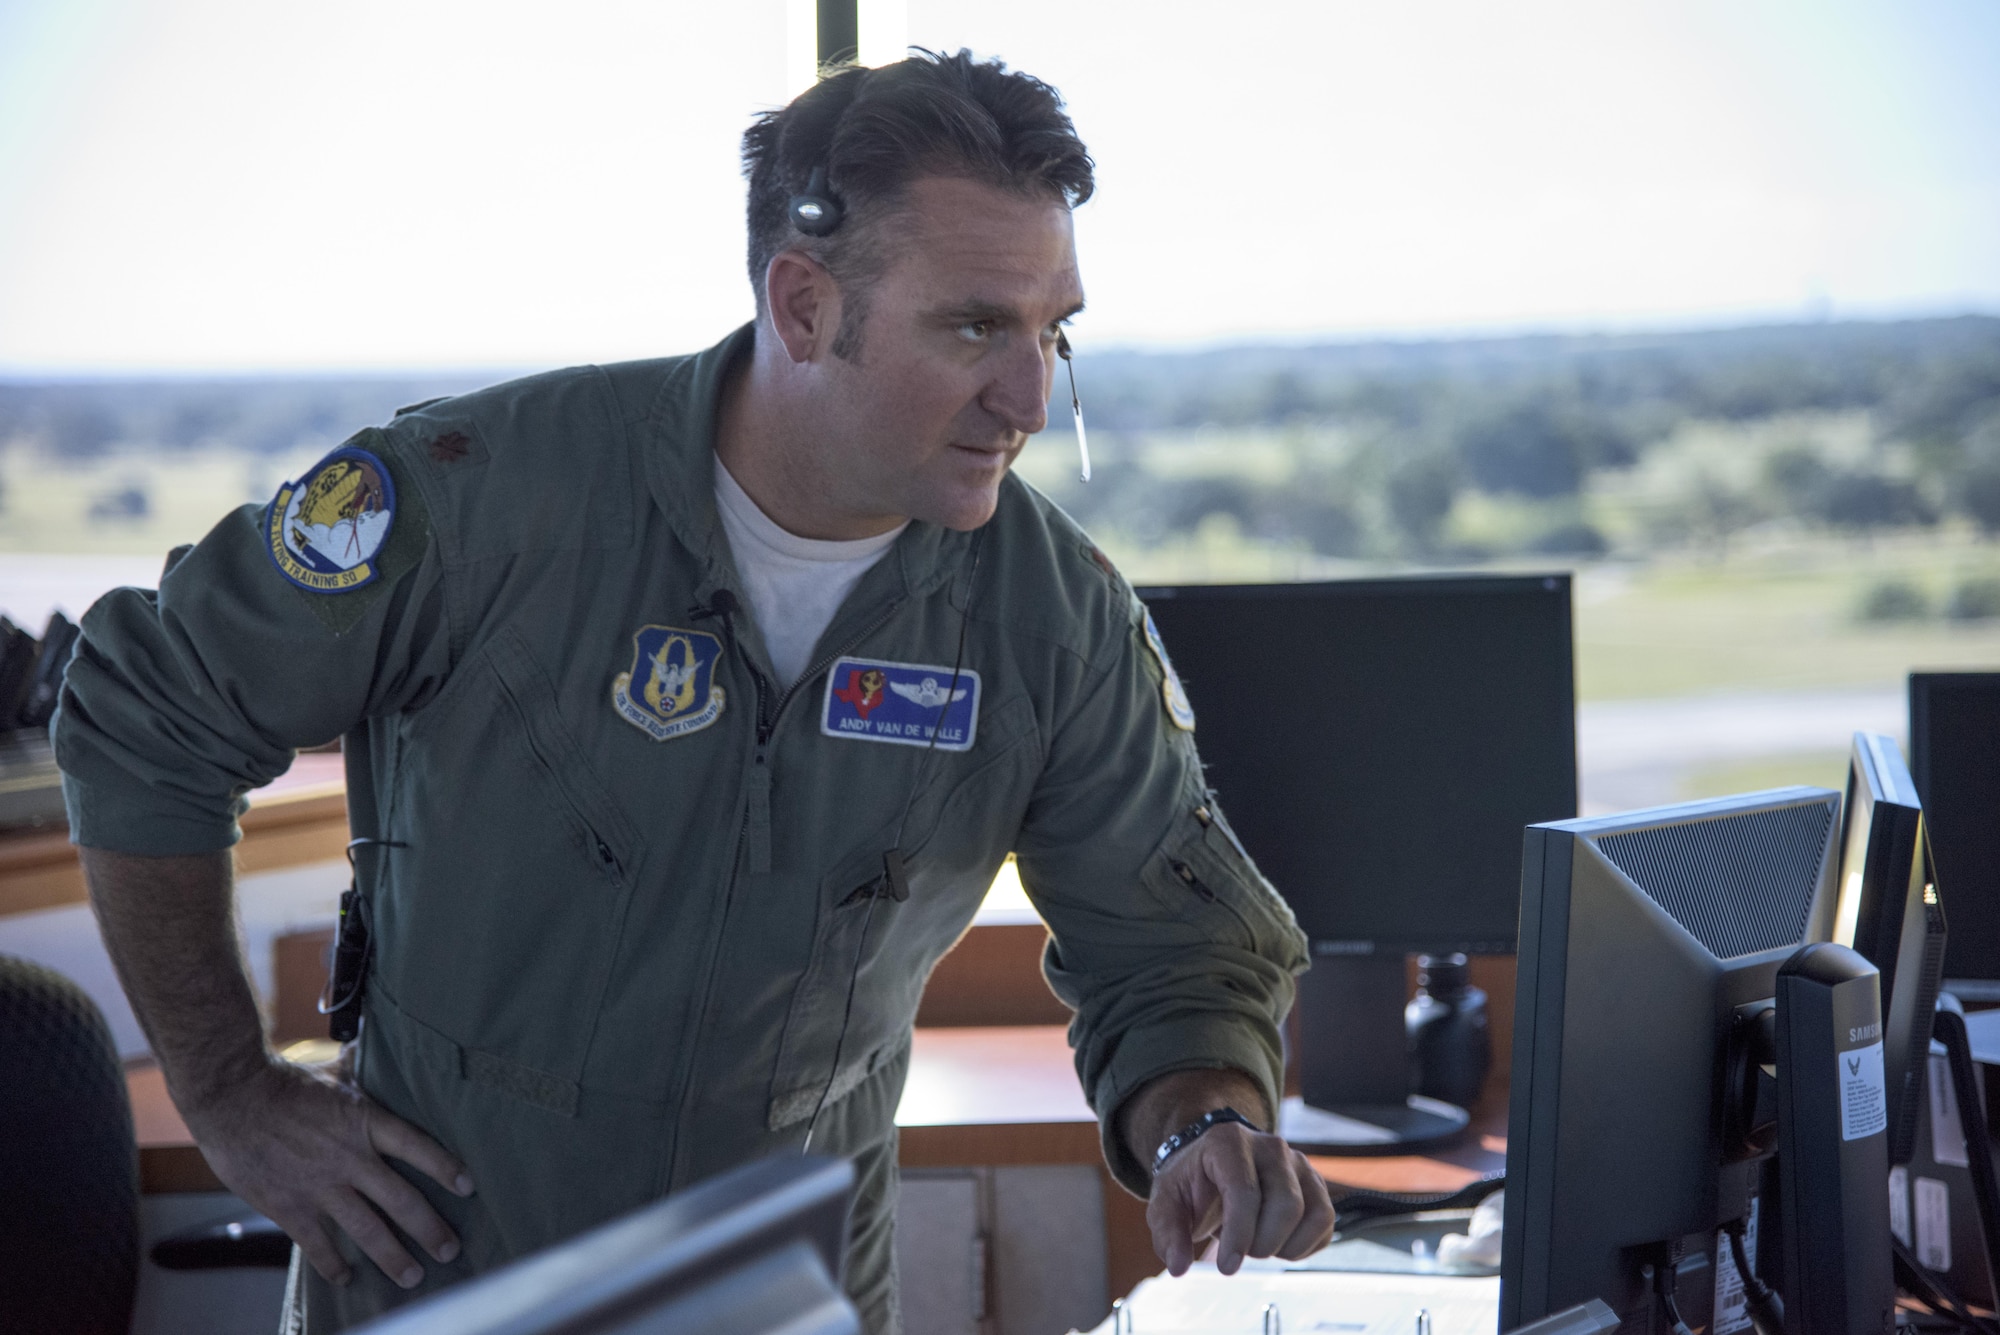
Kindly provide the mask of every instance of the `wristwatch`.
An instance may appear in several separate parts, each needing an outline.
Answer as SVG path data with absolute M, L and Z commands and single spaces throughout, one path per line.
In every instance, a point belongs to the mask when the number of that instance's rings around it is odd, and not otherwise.
M 1208 1112 L 1164 1140 L 1157 1149 L 1152 1164 L 1152 1172 L 1155 1177 L 1173 1155 L 1199 1138 L 1216 1125 L 1234 1122 L 1250 1127 L 1253 1132 L 1259 1130 L 1255 1123 L 1231 1107 L 1226 1106 Z

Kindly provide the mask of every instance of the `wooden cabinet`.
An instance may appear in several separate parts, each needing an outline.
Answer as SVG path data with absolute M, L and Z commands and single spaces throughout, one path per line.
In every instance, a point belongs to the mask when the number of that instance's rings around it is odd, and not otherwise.
M 1043 1335 L 1095 1325 L 1108 1310 L 1103 1183 L 1093 1166 L 1039 1165 L 904 1170 L 899 1205 L 897 1250 L 905 1329 L 949 1335 Z

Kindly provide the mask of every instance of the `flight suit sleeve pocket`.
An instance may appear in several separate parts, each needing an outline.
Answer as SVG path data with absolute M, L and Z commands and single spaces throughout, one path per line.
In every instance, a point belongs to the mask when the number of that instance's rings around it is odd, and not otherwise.
M 1306 962 L 1302 941 L 1290 909 L 1240 848 L 1212 800 L 1193 801 L 1147 860 L 1140 879 L 1152 897 L 1176 917 L 1201 927 L 1210 939 L 1254 952 L 1297 969 Z

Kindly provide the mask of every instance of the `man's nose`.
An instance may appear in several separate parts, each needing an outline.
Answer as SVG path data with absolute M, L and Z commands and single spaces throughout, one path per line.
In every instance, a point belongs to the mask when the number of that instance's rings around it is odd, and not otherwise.
M 1012 350 L 981 397 L 982 405 L 1011 430 L 1032 436 L 1046 426 L 1050 371 L 1049 353 L 1036 339 L 1020 350 Z

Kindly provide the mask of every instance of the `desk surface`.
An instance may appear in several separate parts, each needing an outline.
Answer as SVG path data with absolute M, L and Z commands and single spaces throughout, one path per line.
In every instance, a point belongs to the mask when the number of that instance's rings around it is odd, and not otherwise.
M 249 794 L 251 808 L 239 821 L 245 835 L 235 854 L 240 875 L 340 858 L 348 837 L 342 757 L 331 752 L 299 755 L 286 775 Z M 66 828 L 0 832 L 0 914 L 28 912 L 86 902 L 85 882 Z
M 1062 1025 L 1021 1027 L 921 1028 L 916 1031 L 910 1073 L 897 1118 L 902 1135 L 902 1163 L 909 1167 L 1100 1162 L 1097 1124 L 1080 1092 Z M 1459 1146 L 1428 1156 L 1362 1157 L 1315 1156 L 1313 1163 L 1332 1183 L 1373 1189 L 1415 1192 L 1448 1192 L 1504 1167 L 1505 1098 L 1489 1097 L 1475 1113 L 1473 1133 Z M 170 1101 L 158 1068 L 138 1065 L 128 1072 L 145 1191 L 215 1190 L 219 1187 Z

